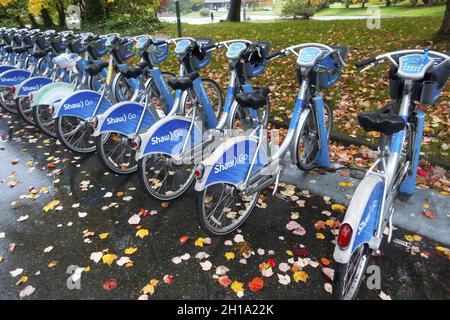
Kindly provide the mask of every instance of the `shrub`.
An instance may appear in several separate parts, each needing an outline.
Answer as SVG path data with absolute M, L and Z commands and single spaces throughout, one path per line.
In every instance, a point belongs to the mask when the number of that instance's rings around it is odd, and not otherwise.
M 307 19 L 312 16 L 318 11 L 319 7 L 319 6 L 311 4 L 311 1 L 305 0 L 286 0 L 283 5 L 282 10 L 281 12 L 283 16 L 291 16 L 295 18 L 302 17 Z
M 206 17 L 210 14 L 210 10 L 207 8 L 203 8 L 199 10 L 199 12 L 200 16 L 205 17 Z

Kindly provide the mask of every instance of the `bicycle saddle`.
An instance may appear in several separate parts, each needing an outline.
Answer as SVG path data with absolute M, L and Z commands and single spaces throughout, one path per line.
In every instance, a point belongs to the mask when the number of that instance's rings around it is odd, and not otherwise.
M 266 87 L 262 87 L 264 88 L 258 89 L 250 93 L 242 93 L 236 96 L 236 100 L 241 107 L 251 108 L 256 109 L 265 106 L 268 101 L 267 97 L 270 92 L 270 90 Z
M 108 67 L 108 62 L 103 62 L 99 64 L 89 64 L 89 65 L 85 67 L 85 71 L 91 76 L 94 76 L 101 72 L 104 68 Z
M 178 77 L 172 78 L 168 80 L 168 84 L 172 89 L 177 90 L 186 90 L 192 87 L 193 85 L 193 81 L 199 77 L 199 73 L 195 72 L 192 73 L 191 72 L 188 76 Z
M 25 45 L 27 46 L 20 47 L 16 47 L 12 50 L 16 53 L 20 53 L 18 54 L 26 52 L 34 46 L 30 45 Z
M 6 51 L 4 52 L 11 53 L 13 52 L 13 47 L 9 45 L 10 46 L 5 46 L 4 50 Z
M 35 58 L 39 58 L 37 59 L 44 57 L 51 51 L 52 51 L 51 48 L 48 48 L 44 50 L 35 51 L 37 52 L 32 53 L 32 56 Z
M 131 78 L 136 78 L 142 74 L 143 72 L 143 70 L 141 68 L 137 67 L 131 67 L 121 73 L 128 79 Z
M 405 120 L 400 116 L 392 111 L 392 105 L 388 105 L 384 108 L 373 112 L 365 112 L 358 114 L 357 118 L 359 123 L 365 131 L 375 131 L 380 132 L 386 135 L 391 135 L 395 133 L 404 129 L 405 125 Z

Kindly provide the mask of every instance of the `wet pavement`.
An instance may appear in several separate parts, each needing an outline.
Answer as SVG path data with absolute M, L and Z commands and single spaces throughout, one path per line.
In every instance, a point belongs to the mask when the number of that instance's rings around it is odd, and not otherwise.
M 287 185 L 283 186 L 275 198 L 267 192 L 267 197 L 253 213 L 240 232 L 223 238 L 210 238 L 199 228 L 195 211 L 195 193 L 191 188 L 182 198 L 167 204 L 146 197 L 141 190 L 136 175 L 121 177 L 106 173 L 95 155 L 77 156 L 66 151 L 53 139 L 42 137 L 36 129 L 28 127 L 17 117 L 9 117 L 0 113 L 0 136 L 6 141 L 0 142 L 0 261 L 0 299 L 19 299 L 20 292 L 28 299 L 205 299 L 236 299 L 239 283 L 225 287 L 219 283 L 216 271 L 222 275 L 225 266 L 230 280 L 243 283 L 244 293 L 242 299 L 328 299 L 332 296 L 324 289 L 329 282 L 322 268 L 334 268 L 332 257 L 334 236 L 328 224 L 342 219 L 344 214 L 331 211 L 333 201 Z M 363 286 L 359 295 L 359 299 L 380 299 L 380 292 L 394 299 L 450 299 L 450 260 L 438 243 L 398 228 L 393 237 L 414 245 L 414 254 L 403 245 L 383 243 L 381 256 L 370 260 L 381 268 L 381 290 L 370 290 Z M 310 264 L 303 268 L 308 277 L 304 281 L 295 282 L 292 270 L 284 270 L 289 260 L 300 257 Z M 71 265 L 81 267 L 80 289 L 69 289 L 67 281 L 71 274 L 66 272 Z M 304 236 L 295 235 L 285 227 L 293 219 L 307 230 Z M 262 278 L 265 286 L 258 292 L 252 292 L 247 284 L 256 277 Z M 130 217 L 141 212 L 140 227 L 129 224 Z M 282 284 L 278 275 L 289 275 L 290 284 Z M 184 236 L 190 237 L 183 245 L 179 239 Z M 325 221 L 321 228 L 317 230 L 317 221 Z M 244 260 L 244 255 L 252 250 L 253 255 Z M 97 263 L 90 258 L 100 258 Z M 141 209 L 149 210 L 142 215 Z

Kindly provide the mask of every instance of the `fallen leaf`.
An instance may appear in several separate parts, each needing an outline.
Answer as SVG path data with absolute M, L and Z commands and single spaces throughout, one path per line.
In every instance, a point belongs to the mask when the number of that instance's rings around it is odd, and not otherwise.
M 117 259 L 118 259 L 117 255 L 111 254 L 106 254 L 104 255 L 103 255 L 101 259 L 104 264 L 110 265 Z
M 24 289 L 19 292 L 19 297 L 22 298 L 29 296 L 35 292 L 35 288 L 33 286 L 29 285 L 24 288 Z
M 147 236 L 149 235 L 149 230 L 145 229 L 140 229 L 136 232 L 136 236 L 142 238 L 142 239 Z
M 235 258 L 235 254 L 232 252 L 227 252 L 226 251 L 225 256 L 227 260 L 231 260 Z
M 218 281 L 220 285 L 225 286 L 223 287 L 228 287 L 231 283 L 231 281 L 228 276 L 224 275 L 226 276 L 223 276 L 219 277 Z
M 258 277 L 254 277 L 252 281 L 248 283 L 248 286 L 250 290 L 254 292 L 258 292 L 262 290 L 264 286 L 264 282 L 262 278 Z
M 427 217 L 432 220 L 436 220 L 437 218 L 431 211 L 427 210 L 423 210 L 423 214 Z
M 128 255 L 132 255 L 134 253 L 138 250 L 136 247 L 129 247 L 125 249 L 124 253 Z
M 103 240 L 104 239 L 106 239 L 109 235 L 109 233 L 101 233 L 100 235 L 99 233 L 99 238 Z
M 118 284 L 117 279 L 108 279 L 103 285 L 103 289 L 107 291 L 111 291 L 116 288 Z
M 306 282 L 309 278 L 309 277 L 306 272 L 302 271 L 298 271 L 293 274 L 293 278 L 295 282 L 300 282 L 298 281 Z
M 23 276 L 16 282 L 16 286 L 18 286 L 27 282 L 28 281 L 28 277 L 27 276 Z

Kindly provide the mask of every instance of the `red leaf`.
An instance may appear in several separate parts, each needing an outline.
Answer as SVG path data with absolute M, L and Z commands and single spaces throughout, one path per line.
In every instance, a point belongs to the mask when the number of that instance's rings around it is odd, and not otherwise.
M 428 172 L 423 169 L 419 167 L 417 170 L 417 175 L 421 177 L 426 177 L 430 176 L 428 174 Z
M 106 281 L 103 285 L 103 289 L 107 291 L 111 291 L 117 287 L 117 279 L 110 279 Z
M 262 290 L 264 285 L 264 283 L 263 279 L 259 278 L 260 277 L 255 277 L 252 281 L 248 283 L 248 285 L 251 291 L 256 292 L 258 292 Z
M 427 217 L 432 220 L 436 220 L 437 218 L 431 211 L 427 210 L 423 210 L 423 214 Z
M 307 257 L 309 254 L 307 250 L 305 249 L 296 249 L 295 251 L 294 249 L 294 253 L 296 256 L 303 257 Z
M 228 276 L 221 276 L 218 281 L 219 281 L 219 282 L 222 286 L 227 287 L 231 284 L 231 281 Z
M 267 262 L 271 267 L 275 267 L 276 263 L 275 259 L 271 258 L 269 258 Z
M 184 244 L 188 242 L 189 238 L 190 237 L 186 235 L 181 237 L 180 236 L 179 242 L 180 240 L 180 244 Z

